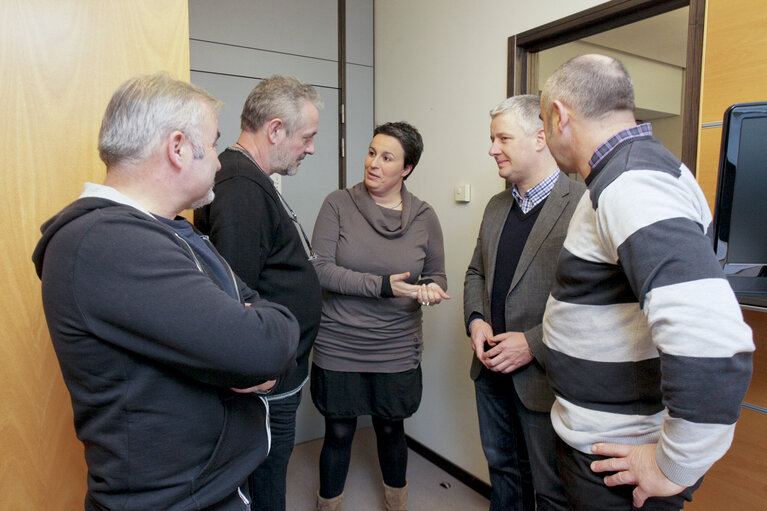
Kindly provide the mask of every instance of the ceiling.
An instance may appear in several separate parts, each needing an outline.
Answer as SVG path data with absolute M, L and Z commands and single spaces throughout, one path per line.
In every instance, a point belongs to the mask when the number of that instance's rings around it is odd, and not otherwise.
M 582 39 L 583 41 L 677 66 L 682 68 L 686 68 L 686 58 L 689 6 L 676 10 Z

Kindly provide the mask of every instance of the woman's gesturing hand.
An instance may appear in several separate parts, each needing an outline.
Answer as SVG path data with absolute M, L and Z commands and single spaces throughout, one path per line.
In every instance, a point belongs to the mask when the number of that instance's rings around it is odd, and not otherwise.
M 416 286 L 418 289 L 416 293 L 416 299 L 421 305 L 428 306 L 437 304 L 444 300 L 450 299 L 449 295 L 436 283 L 431 282 L 427 284 L 423 284 Z

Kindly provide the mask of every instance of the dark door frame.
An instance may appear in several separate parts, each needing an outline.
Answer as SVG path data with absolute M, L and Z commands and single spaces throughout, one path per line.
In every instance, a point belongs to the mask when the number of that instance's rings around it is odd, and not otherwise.
M 613 0 L 561 19 L 512 36 L 508 37 L 507 96 L 528 93 L 529 73 L 529 58 L 531 54 L 683 7 L 689 6 L 689 13 L 683 118 L 682 161 L 695 174 L 696 168 L 699 122 L 699 112 L 705 14 L 705 0 Z

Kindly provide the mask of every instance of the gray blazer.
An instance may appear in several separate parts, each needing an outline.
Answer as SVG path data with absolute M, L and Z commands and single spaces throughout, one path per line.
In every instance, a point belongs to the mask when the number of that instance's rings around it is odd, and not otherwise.
M 549 412 L 554 399 L 541 362 L 543 353 L 542 338 L 542 320 L 547 300 L 553 285 L 558 257 L 563 244 L 571 217 L 577 204 L 586 188 L 560 172 L 560 176 L 545 203 L 523 249 L 506 298 L 505 317 L 507 330 L 524 332 L 534 358 L 530 364 L 513 372 L 512 376 L 515 388 L 523 404 L 531 411 Z M 473 312 L 480 312 L 489 323 L 491 315 L 490 301 L 500 235 L 514 200 L 511 187 L 491 198 L 485 210 L 475 250 L 465 276 L 464 289 L 464 315 L 466 324 Z M 474 355 L 470 376 L 475 380 L 483 366 Z

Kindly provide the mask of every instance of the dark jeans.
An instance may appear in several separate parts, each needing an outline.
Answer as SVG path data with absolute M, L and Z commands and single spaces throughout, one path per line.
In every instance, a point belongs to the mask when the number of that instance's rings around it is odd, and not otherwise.
M 624 485 L 612 487 L 605 486 L 603 479 L 610 473 L 595 473 L 590 468 L 590 464 L 594 461 L 607 458 L 603 456 L 586 454 L 574 449 L 558 438 L 557 443 L 557 460 L 564 483 L 570 508 L 574 511 L 678 511 L 683 509 L 685 501 L 691 501 L 693 492 L 701 483 L 702 479 L 678 495 L 669 497 L 655 497 L 647 499 L 642 508 L 633 507 L 633 485 Z
M 555 436 L 551 423 L 549 413 L 532 411 L 524 406 L 516 393 L 511 376 L 491 372 L 483 368 L 475 383 L 475 389 L 481 440 L 489 468 L 491 485 L 490 511 L 530 511 L 534 510 L 543 511 L 551 510 L 568 511 L 561 480 L 556 469 Z
M 301 400 L 301 391 L 293 395 L 279 400 L 269 401 L 270 415 L 271 447 L 268 457 L 249 478 L 250 494 L 252 502 L 251 509 L 261 511 L 286 511 L 286 480 L 288 463 L 294 446 L 296 423 L 296 412 Z

